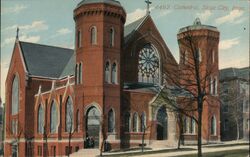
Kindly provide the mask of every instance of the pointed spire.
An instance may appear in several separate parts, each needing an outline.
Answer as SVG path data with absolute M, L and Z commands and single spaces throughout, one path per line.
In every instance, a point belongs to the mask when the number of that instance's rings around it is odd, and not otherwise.
M 149 15 L 150 13 L 150 4 L 151 4 L 153 3 L 149 0 L 145 0 L 145 2 L 147 5 L 147 10 L 146 14 Z
M 17 27 L 16 34 L 16 39 L 19 39 L 19 27 Z

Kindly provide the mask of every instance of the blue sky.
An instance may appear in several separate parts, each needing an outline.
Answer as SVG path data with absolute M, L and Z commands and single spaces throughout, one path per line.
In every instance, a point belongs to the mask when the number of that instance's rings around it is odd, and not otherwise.
M 219 69 L 230 67 L 242 67 L 249 66 L 249 0 L 212 0 L 208 1 L 202 0 L 150 0 L 153 2 L 151 6 L 151 15 L 158 29 L 176 60 L 179 61 L 179 52 L 176 35 L 179 29 L 188 25 L 191 25 L 196 17 L 200 18 L 202 23 L 204 24 L 216 26 L 219 30 L 221 34 L 220 39 L 219 62 Z M 16 27 L 19 26 L 20 30 L 19 35 L 19 39 L 25 41 L 71 48 L 73 49 L 74 41 L 74 29 L 73 10 L 75 7 L 81 0 L 23 0 L 1 0 L 1 72 L 1 94 L 4 98 L 4 87 L 6 75 L 8 70 L 9 64 L 13 49 L 16 32 Z M 127 24 L 145 15 L 146 11 L 146 5 L 144 0 L 120 0 L 127 13 Z

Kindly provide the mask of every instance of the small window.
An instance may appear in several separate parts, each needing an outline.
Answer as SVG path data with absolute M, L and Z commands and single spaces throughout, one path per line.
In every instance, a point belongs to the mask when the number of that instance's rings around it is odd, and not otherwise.
M 183 64 L 187 64 L 188 63 L 188 59 L 189 57 L 188 51 L 184 51 L 183 54 Z
M 133 132 L 138 132 L 138 114 L 136 113 L 134 113 L 133 118 Z
M 77 32 L 77 46 L 79 49 L 82 45 L 80 44 L 82 43 L 81 39 L 82 39 L 81 35 L 81 31 L 79 29 Z
M 97 30 L 95 26 L 94 25 L 91 29 L 91 43 L 92 45 L 97 44 Z
M 105 82 L 110 83 L 110 64 L 108 60 L 105 65 Z
M 217 128 L 216 123 L 216 119 L 214 115 L 211 119 L 211 135 L 216 135 L 216 126 Z
M 198 56 L 199 62 L 202 62 L 202 53 L 200 47 L 198 50 Z
M 116 63 L 113 63 L 112 68 L 112 74 L 111 79 L 112 77 L 112 83 L 115 84 L 117 83 L 117 67 Z
M 79 76 L 78 83 L 81 84 L 82 82 L 82 63 L 80 63 L 79 66 Z
M 190 132 L 191 134 L 195 134 L 196 130 L 195 132 L 196 127 L 196 123 L 194 118 L 191 118 L 190 128 Z
M 111 109 L 108 113 L 108 132 L 110 132 L 111 133 L 115 131 L 115 122 L 114 111 Z
M 114 28 L 111 28 L 110 31 L 110 36 L 109 34 L 110 38 L 110 47 L 113 47 L 114 46 L 114 42 L 115 38 L 114 40 L 115 36 Z
M 215 59 L 215 51 L 212 51 L 212 63 L 214 63 Z
M 76 64 L 75 69 L 75 84 L 78 84 L 78 78 L 79 80 L 78 75 L 78 64 Z

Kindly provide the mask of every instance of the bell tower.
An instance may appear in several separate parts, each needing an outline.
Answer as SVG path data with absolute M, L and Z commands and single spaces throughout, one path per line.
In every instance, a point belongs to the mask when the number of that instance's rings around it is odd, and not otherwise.
M 103 122 L 108 125 L 108 113 L 112 110 L 115 116 L 113 117 L 116 124 L 110 129 L 115 135 L 115 139 L 119 139 L 119 135 L 120 129 L 119 125 L 120 117 L 120 102 L 121 88 L 123 87 L 120 75 L 122 45 L 123 41 L 124 26 L 126 18 L 126 12 L 119 2 L 115 0 L 84 0 L 79 3 L 74 11 L 75 29 L 75 46 L 76 58 L 75 79 L 76 103 L 83 106 L 85 119 L 87 116 L 89 106 L 93 106 L 99 111 Z M 83 124 L 86 132 L 88 123 L 83 121 Z

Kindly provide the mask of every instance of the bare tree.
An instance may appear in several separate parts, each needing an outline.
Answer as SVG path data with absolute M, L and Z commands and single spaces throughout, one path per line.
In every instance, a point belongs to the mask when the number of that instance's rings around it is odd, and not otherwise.
M 212 49 L 216 46 L 213 42 L 208 42 L 207 48 L 203 50 L 199 48 L 201 37 L 196 35 L 190 30 L 186 31 L 182 40 L 179 40 L 179 46 L 185 47 L 186 51 L 181 53 L 182 62 L 177 69 L 172 63 L 167 63 L 165 67 L 169 69 L 164 73 L 164 80 L 169 83 L 169 86 L 165 86 L 166 88 L 173 87 L 178 90 L 176 96 L 179 97 L 177 101 L 177 105 L 174 105 L 174 110 L 183 113 L 181 114 L 191 115 L 196 112 L 198 115 L 193 117 L 198 125 L 198 140 L 197 144 L 198 150 L 198 156 L 201 157 L 202 155 L 202 121 L 203 105 L 205 101 L 210 105 L 214 104 L 210 104 L 209 100 L 211 97 L 210 91 L 208 89 L 213 82 L 215 85 L 215 82 L 210 81 L 211 77 L 216 70 L 217 66 L 212 64 L 214 55 L 212 52 L 215 51 Z M 202 55 L 207 59 L 202 60 Z M 205 40 L 209 37 L 205 37 L 204 36 Z

